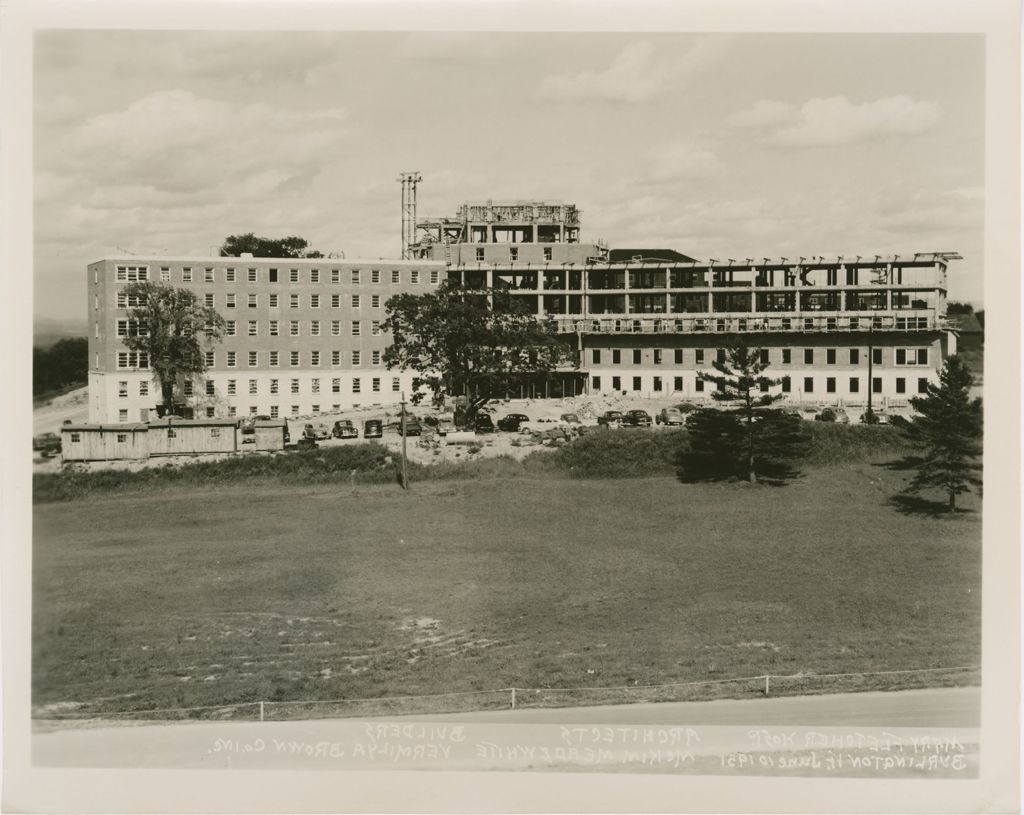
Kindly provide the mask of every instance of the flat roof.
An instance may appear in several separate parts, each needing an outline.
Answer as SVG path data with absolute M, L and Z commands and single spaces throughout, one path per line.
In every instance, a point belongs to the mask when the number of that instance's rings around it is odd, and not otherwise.
M 79 424 L 66 424 L 61 426 L 61 432 L 102 431 L 133 432 L 146 431 L 150 428 L 144 423 L 92 424 L 83 423 Z
M 371 267 L 375 265 L 404 266 L 444 265 L 444 261 L 379 258 L 355 258 L 351 259 L 327 258 L 271 258 L 261 257 L 215 256 L 163 255 L 156 254 L 140 255 L 104 255 L 92 263 L 113 261 L 131 264 L 161 262 L 184 262 L 211 265 L 217 264 L 250 262 L 288 264 L 301 264 L 318 265 L 326 267 L 335 266 L 364 266 Z

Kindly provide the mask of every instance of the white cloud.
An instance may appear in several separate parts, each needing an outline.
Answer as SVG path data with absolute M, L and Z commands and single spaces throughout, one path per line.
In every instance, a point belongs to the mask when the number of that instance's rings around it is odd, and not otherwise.
M 917 101 L 903 94 L 857 104 L 842 96 L 810 99 L 800 107 L 770 100 L 761 100 L 748 109 L 734 114 L 726 120 L 733 126 L 751 128 L 762 127 L 767 129 L 767 142 L 782 146 L 835 146 L 887 136 L 909 136 L 921 134 L 934 126 L 943 116 L 939 103 L 923 100 Z
M 613 102 L 638 103 L 650 101 L 671 87 L 719 60 L 731 39 L 722 35 L 700 38 L 689 50 L 670 58 L 659 58 L 653 44 L 648 39 L 627 44 L 605 70 L 572 72 L 547 76 L 540 82 L 539 97 L 551 101 L 583 101 L 600 100 Z

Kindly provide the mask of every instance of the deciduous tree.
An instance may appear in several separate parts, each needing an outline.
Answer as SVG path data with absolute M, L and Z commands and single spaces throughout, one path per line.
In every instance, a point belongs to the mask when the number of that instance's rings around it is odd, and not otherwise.
M 414 370 L 412 402 L 419 405 L 429 389 L 437 402 L 446 395 L 465 396 L 468 403 L 456 418 L 461 423 L 469 422 L 489 400 L 503 396 L 538 374 L 543 375 L 572 360 L 569 349 L 556 333 L 552 324 L 538 320 L 519 299 L 501 290 L 482 292 L 446 284 L 435 292 L 419 295 L 408 293 L 399 294 L 388 300 L 383 328 L 392 334 L 392 344 L 385 352 L 384 359 L 388 369 Z
M 903 429 L 907 439 L 922 451 L 916 474 L 908 490 L 916 493 L 928 488 L 939 488 L 946 492 L 948 511 L 956 510 L 956 497 L 982 482 L 979 476 L 983 423 L 982 400 L 970 397 L 970 390 L 974 381 L 971 372 L 958 356 L 948 358 L 940 373 L 938 384 L 928 383 L 926 395 L 910 399 L 918 416 Z
M 255 236 L 252 232 L 243 234 L 228 236 L 220 248 L 220 256 L 237 257 L 244 253 L 249 253 L 256 257 L 281 258 L 321 258 L 325 256 L 317 250 L 308 248 L 308 240 L 297 236 L 293 236 L 277 239 Z
M 146 353 L 148 363 L 160 385 L 162 402 L 167 412 L 172 412 L 175 392 L 185 380 L 201 375 L 206 371 L 204 346 L 219 341 L 224 332 L 225 321 L 214 309 L 204 306 L 192 290 L 147 281 L 128 284 L 124 290 L 128 302 L 138 304 L 128 309 L 128 333 L 122 340 L 129 350 Z

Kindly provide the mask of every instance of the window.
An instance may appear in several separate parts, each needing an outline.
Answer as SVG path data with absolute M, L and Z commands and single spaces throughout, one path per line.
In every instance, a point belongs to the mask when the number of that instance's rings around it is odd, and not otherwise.
M 273 420 L 279 418 L 279 406 L 273 404 L 270 408 L 270 415 Z
M 354 378 L 352 381 L 352 393 L 361 393 L 361 383 L 360 378 Z
M 695 362 L 698 364 L 703 364 L 705 361 L 705 353 L 704 349 L 695 349 Z
M 250 283 L 258 283 L 258 270 L 255 268 L 247 268 L 247 281 Z M 276 282 L 276 274 L 274 279 L 272 279 L 272 282 Z
M 872 377 L 872 393 L 882 393 L 882 379 L 879 377 Z
M 205 383 L 205 391 L 207 396 L 216 396 L 215 384 L 212 380 L 207 380 Z
M 208 308 L 213 308 L 215 304 L 214 297 L 214 293 L 205 293 L 204 298 L 204 306 Z
M 663 351 L 660 349 L 653 349 L 653 364 L 661 364 L 662 362 Z
M 902 394 L 906 392 L 906 379 L 901 377 L 895 379 L 895 387 L 896 393 Z
M 656 393 L 662 391 L 662 378 L 659 376 L 655 376 L 653 379 L 653 389 Z
M 289 321 L 289 332 L 290 336 L 299 336 L 300 331 L 299 326 L 299 321 Z
M 597 391 L 601 391 L 601 380 L 600 376 L 593 376 L 592 379 L 592 390 Z
M 359 321 L 352 321 L 351 332 L 352 336 L 360 336 L 360 325 Z
M 372 391 L 376 393 L 376 392 L 380 392 L 380 383 L 381 381 L 379 377 L 374 377 L 371 382 L 372 386 Z
M 340 294 L 331 294 L 331 307 L 336 308 L 340 307 Z
M 334 284 L 340 283 L 340 269 L 331 269 L 330 278 L 330 282 Z
M 225 296 L 225 308 L 236 308 L 236 294 L 232 293 L 227 293 Z
M 484 247 L 477 247 L 475 250 L 475 257 L 476 261 L 484 261 Z
M 761 364 L 767 365 L 770 362 L 769 349 L 760 349 L 760 353 L 759 356 Z
M 551 247 L 543 247 L 543 256 L 544 260 L 548 261 L 552 260 L 553 252 Z
M 269 296 L 269 306 L 272 308 L 279 308 L 279 295 L 276 293 L 270 293 Z
M 392 392 L 399 392 L 401 388 L 400 377 L 392 377 Z
M 118 396 L 121 398 L 127 398 L 128 394 L 128 381 L 118 381 Z
M 617 391 L 621 389 L 621 377 L 617 376 L 612 376 L 612 389 Z
M 351 272 L 350 280 L 351 284 L 357 285 L 360 284 L 360 270 L 354 268 Z M 375 271 L 371 274 L 373 274 L 374 278 L 372 282 L 379 283 L 379 271 Z
M 315 415 L 320 413 L 320 405 L 318 404 L 313 404 L 311 407 L 312 413 Z
M 377 350 L 373 350 L 371 353 L 371 363 L 376 366 L 381 364 L 381 351 Z
M 310 283 L 320 283 L 320 271 L 317 269 L 310 269 Z
M 918 378 L 917 393 L 920 394 L 927 394 L 929 381 L 927 378 Z
M 437 270 L 430 270 L 430 284 L 437 284 L 439 280 L 439 274 Z
M 826 349 L 826 364 L 831 365 L 836 364 L 836 349 L 828 348 L 830 349 Z
M 419 284 L 420 280 L 420 271 L 415 269 L 410 271 L 410 284 Z
M 209 283 L 215 282 L 214 268 L 206 267 L 204 270 L 204 282 Z
M 719 363 L 726 363 L 726 349 L 716 349 L 716 358 Z
M 300 352 L 297 350 L 291 350 L 290 353 L 290 366 L 295 367 L 299 366 L 300 362 Z
M 633 364 L 641 364 L 642 360 L 642 353 L 641 349 L 634 349 L 632 353 L 632 358 Z
M 705 389 L 705 380 L 698 377 L 695 381 L 695 392 L 703 392 Z
M 225 332 L 226 336 L 236 336 L 236 321 L 232 320 L 227 320 L 225 324 Z
M 641 377 L 636 376 L 632 378 L 633 391 L 641 391 Z
M 371 335 L 377 336 L 381 334 L 380 325 L 380 320 L 375 320 L 371 322 Z
M 299 406 L 297 405 L 292 405 L 291 408 L 291 415 L 294 416 L 298 416 L 299 414 Z
M 621 360 L 621 351 L 617 349 L 613 349 L 612 354 L 612 364 L 620 364 Z
M 320 390 L 320 378 L 313 378 L 311 381 L 311 392 L 314 394 L 319 394 Z
M 137 307 L 145 304 L 145 298 L 138 295 L 129 295 L 123 291 L 117 292 L 117 308 Z M 98 297 L 94 297 L 94 303 L 96 308 L 98 308 Z
M 310 297 L 310 308 L 320 308 L 320 294 L 311 294 Z
M 299 308 L 299 293 L 291 293 L 289 296 L 289 308 Z
M 332 320 L 331 323 L 331 334 L 334 336 L 340 336 L 341 332 L 341 320 Z
M 340 358 L 340 350 L 333 350 L 331 353 L 331 365 L 341 365 Z
M 320 350 L 311 350 L 311 366 L 320 366 Z
M 122 337 L 148 336 L 148 334 L 139 321 L 128 319 L 117 319 L 117 336 Z
M 269 365 L 272 367 L 277 367 L 279 364 L 279 353 L 276 349 L 269 352 Z
M 228 379 L 227 382 L 227 395 L 235 395 L 237 382 L 235 379 Z
M 249 387 L 248 391 L 250 395 L 256 395 L 258 392 L 258 379 L 249 379 Z
M 116 266 L 116 277 L 117 281 L 135 282 L 148 280 L 148 267 L 144 266 Z M 191 282 L 191 272 L 190 274 L 187 282 Z
M 184 267 L 182 271 L 182 282 L 191 283 L 192 281 L 192 271 L 190 267 Z
M 270 380 L 270 394 L 274 395 L 278 394 L 279 390 L 279 380 L 275 378 Z
M 882 365 L 882 349 L 876 348 L 872 350 L 872 364 L 877 365 Z
M 813 377 L 804 377 L 804 393 L 813 393 L 814 387 Z
M 359 366 L 361 363 L 361 352 L 358 350 L 353 350 L 351 353 L 351 366 Z
M 790 364 L 792 355 L 791 349 L 782 349 L 782 364 Z
M 231 283 L 236 283 L 236 272 L 234 268 L 229 267 L 225 271 L 225 278 L 226 282 Z
M 161 267 L 160 272 L 160 282 L 170 282 L 170 271 L 169 267 Z
M 311 334 L 313 336 L 320 336 L 320 320 L 313 320 L 310 322 Z
M 186 380 L 183 384 L 183 392 L 184 396 L 189 397 L 193 396 L 194 394 L 192 381 Z
M 790 377 L 786 376 L 781 378 L 781 389 L 783 393 L 791 393 L 791 381 Z
M 683 349 L 674 349 L 674 363 L 678 365 L 683 364 Z
M 248 308 L 258 308 L 258 295 L 255 293 L 249 293 L 247 296 L 247 302 Z
M 601 364 L 601 349 L 592 349 L 592 364 Z
M 340 393 L 341 387 L 341 382 L 340 378 L 333 378 L 331 381 L 331 389 L 333 393 Z
M 831 393 L 836 393 L 836 377 L 826 377 L 826 392 Z
M 289 283 L 299 283 L 299 270 L 294 268 L 289 270 Z
M 300 391 L 300 380 L 293 378 L 290 382 L 290 392 L 293 394 L 298 394 Z
M 859 377 L 851 377 L 849 380 L 849 393 L 859 393 Z
M 81 443 L 81 433 L 77 432 L 70 433 L 70 441 L 73 443 Z
M 859 349 L 849 349 L 849 364 L 855 365 L 859 364 Z
M 510 261 L 514 262 L 518 260 L 518 247 L 509 247 L 509 257 Z
M 127 443 L 128 433 L 116 433 L 116 439 L 117 443 Z
M 928 348 L 897 348 L 895 351 L 895 364 L 900 366 L 907 365 L 928 365 Z
M 248 323 L 248 336 L 258 336 L 258 321 L 250 320 Z
M 139 382 L 138 392 L 139 390 L 139 396 L 143 397 L 147 397 L 149 394 L 149 383 L 146 379 Z
M 359 309 L 361 301 L 360 295 L 356 294 L 351 295 L 351 309 Z
M 814 364 L 814 354 L 813 349 L 804 349 L 804 364 Z
M 126 351 L 119 351 L 117 355 L 117 367 L 120 369 L 148 368 L 148 356 L 146 352 Z M 98 368 L 98 359 L 96 366 Z
M 237 409 L 234 405 L 228 407 L 228 416 L 232 418 L 236 417 L 237 413 Z
M 210 368 L 215 367 L 215 351 L 204 351 L 204 364 L 206 368 Z
M 269 336 L 279 336 L 279 321 L 275 320 L 271 320 L 269 323 Z
M 248 367 L 256 367 L 258 364 L 258 351 L 248 351 Z
M 371 270 L 371 283 L 375 284 L 379 284 L 381 282 L 380 277 L 380 270 Z
M 268 269 L 268 278 L 269 282 L 273 283 L 277 283 L 279 280 L 278 273 L 278 269 L 274 268 Z
M 118 422 L 128 422 L 128 409 L 119 409 L 118 414 Z
M 400 284 L 400 269 L 392 269 L 391 272 L 391 284 Z

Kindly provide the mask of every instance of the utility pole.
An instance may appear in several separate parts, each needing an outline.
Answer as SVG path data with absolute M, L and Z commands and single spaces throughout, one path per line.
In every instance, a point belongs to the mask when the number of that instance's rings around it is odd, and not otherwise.
M 402 464 L 401 474 L 402 488 L 408 491 L 409 488 L 407 474 L 407 445 L 406 422 L 406 402 L 404 390 L 401 395 L 401 425 L 402 445 L 401 466 Z

